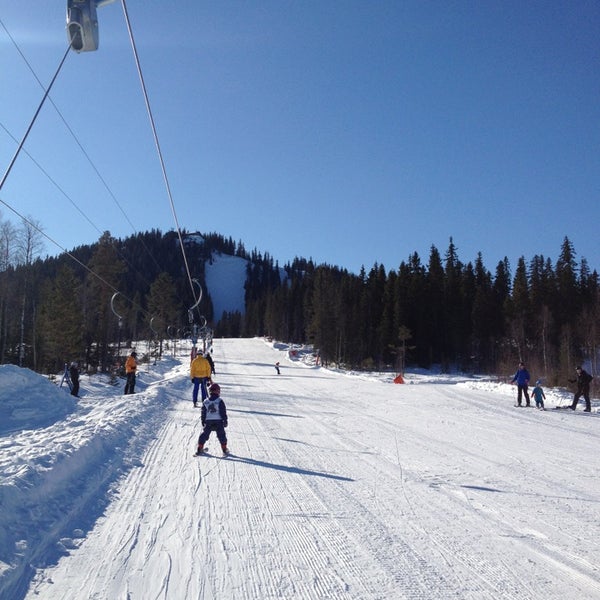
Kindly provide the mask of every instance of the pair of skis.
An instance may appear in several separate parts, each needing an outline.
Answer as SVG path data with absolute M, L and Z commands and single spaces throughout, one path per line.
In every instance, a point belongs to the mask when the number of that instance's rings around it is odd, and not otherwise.
M 196 457 L 203 456 L 216 456 L 211 454 L 210 454 L 207 449 L 203 449 L 202 451 L 196 451 L 196 453 L 192 456 Z M 229 450 L 225 450 L 220 457 L 221 458 L 226 458 L 232 456 Z

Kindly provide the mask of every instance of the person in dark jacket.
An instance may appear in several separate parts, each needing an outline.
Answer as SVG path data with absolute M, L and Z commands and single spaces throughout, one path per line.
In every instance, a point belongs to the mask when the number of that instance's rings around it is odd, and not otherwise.
M 577 383 L 577 391 L 574 396 L 572 404 L 570 407 L 572 410 L 576 410 L 577 405 L 582 394 L 587 405 L 583 412 L 591 412 L 590 389 L 590 384 L 594 376 L 592 376 L 579 366 L 576 367 L 577 379 L 575 380 L 568 380 L 572 383 Z
M 79 377 L 79 370 L 77 362 L 73 361 L 70 366 L 69 370 L 69 374 L 71 381 L 72 385 L 71 390 L 71 395 L 78 397 L 80 388 Z
M 530 379 L 530 375 L 525 367 L 525 363 L 521 362 L 516 373 L 510 383 L 514 383 L 516 382 L 518 390 L 517 402 L 517 406 L 522 406 L 522 397 L 524 394 L 526 401 L 526 406 L 529 407 L 530 405 L 530 399 L 528 391 L 528 384 Z
M 205 356 L 210 366 L 211 370 L 211 377 L 216 374 L 214 361 L 210 353 L 211 352 L 207 352 Z
M 212 383 L 209 388 L 209 397 L 203 401 L 201 412 L 201 421 L 203 430 L 199 437 L 196 456 L 201 455 L 204 451 L 204 445 L 208 440 L 212 431 L 215 431 L 221 445 L 223 455 L 229 454 L 225 429 L 228 424 L 226 405 L 220 397 L 220 386 L 216 383 Z

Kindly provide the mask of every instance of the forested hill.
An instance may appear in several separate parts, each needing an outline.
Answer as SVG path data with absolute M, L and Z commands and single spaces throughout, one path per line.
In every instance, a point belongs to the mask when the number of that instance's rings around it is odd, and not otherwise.
M 443 256 L 434 245 L 425 260 L 415 252 L 390 270 L 378 264 L 355 275 L 342 268 L 299 258 L 281 267 L 270 254 L 246 250 L 242 244 L 215 233 L 203 234 L 183 232 L 185 254 L 191 277 L 200 282 L 204 293 L 197 309 L 217 336 L 269 336 L 290 342 L 312 342 L 324 361 L 353 367 L 402 369 L 404 364 L 505 373 L 514 371 L 517 361 L 524 360 L 550 383 L 569 377 L 577 363 L 583 362 L 596 374 L 600 326 L 600 289 L 597 271 L 590 269 L 585 258 L 578 258 L 573 244 L 566 237 L 555 260 L 542 256 L 522 257 L 514 267 L 505 258 L 490 271 L 479 254 L 473 262 L 462 262 L 452 240 Z M 189 324 L 188 310 L 194 301 L 177 233 L 154 230 L 120 240 L 106 232 L 96 243 L 53 258 L 35 259 L 32 251 L 10 252 L 18 240 L 2 240 L 0 271 L 0 363 L 20 364 L 44 372 L 58 372 L 65 360 L 78 359 L 88 366 L 104 368 L 112 361 L 117 342 L 185 334 Z M 206 267 L 219 254 L 246 259 L 245 309 L 215 314 L 211 293 L 206 284 Z

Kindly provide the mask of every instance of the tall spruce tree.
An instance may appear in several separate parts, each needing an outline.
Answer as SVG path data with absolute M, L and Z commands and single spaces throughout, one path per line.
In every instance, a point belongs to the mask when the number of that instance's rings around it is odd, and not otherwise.
M 86 277 L 83 305 L 85 327 L 86 363 L 97 366 L 103 371 L 108 368 L 109 354 L 109 344 L 116 341 L 118 334 L 118 320 L 111 310 L 111 299 L 115 290 L 119 289 L 122 278 L 126 270 L 125 264 L 119 257 L 116 247 L 116 241 L 107 230 L 100 238 L 95 251 L 88 264 L 90 271 Z
M 164 338 L 167 337 L 167 329 L 170 327 L 177 327 L 182 313 L 182 307 L 176 295 L 176 288 L 172 278 L 168 273 L 163 272 L 159 274 L 155 280 L 151 285 L 147 300 L 148 314 L 151 321 L 151 327 L 153 331 L 157 332 L 159 347 L 159 356 L 162 356 L 162 343 Z
M 59 268 L 56 278 L 47 281 L 41 296 L 40 326 L 42 342 L 41 365 L 46 372 L 56 373 L 62 370 L 64 364 L 75 360 L 79 362 L 84 356 L 81 292 L 81 285 L 74 272 L 70 267 L 64 265 Z

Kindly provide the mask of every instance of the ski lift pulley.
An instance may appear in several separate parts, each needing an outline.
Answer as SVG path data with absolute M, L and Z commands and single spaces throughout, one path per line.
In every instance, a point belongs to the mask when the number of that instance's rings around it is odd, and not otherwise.
M 99 43 L 99 31 L 97 15 L 97 8 L 115 0 L 67 0 L 67 11 L 66 20 L 67 32 L 69 43 L 72 49 L 78 52 L 94 51 L 98 49 Z
M 120 293 L 121 292 L 115 292 L 111 298 L 111 309 L 113 313 L 118 319 L 118 322 L 119 330 L 122 326 L 123 317 L 116 311 L 114 303 L 116 298 Z
M 67 5 L 67 32 L 69 41 L 71 48 L 77 52 L 93 51 L 97 50 L 99 42 L 98 23 L 96 13 L 96 4 L 95 0 L 68 0 Z

